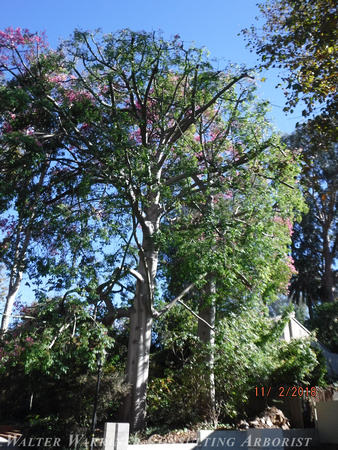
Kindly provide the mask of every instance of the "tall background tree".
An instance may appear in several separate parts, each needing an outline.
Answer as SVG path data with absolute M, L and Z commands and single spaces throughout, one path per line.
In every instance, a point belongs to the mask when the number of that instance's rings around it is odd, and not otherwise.
M 260 7 L 264 22 L 262 28 L 252 27 L 251 31 L 246 30 L 250 46 L 255 49 L 261 60 L 261 67 L 266 68 L 274 67 L 283 70 L 282 77 L 287 101 L 285 111 L 292 112 L 297 105 L 304 103 L 303 116 L 310 119 L 307 123 L 298 126 L 294 134 L 287 138 L 288 144 L 301 150 L 303 161 L 303 167 L 300 179 L 309 211 L 302 214 L 302 221 L 295 223 L 292 246 L 292 253 L 298 273 L 293 276 L 290 287 L 290 296 L 293 301 L 306 303 L 310 316 L 307 326 L 312 330 L 316 330 L 318 338 L 333 351 L 337 350 L 336 342 L 337 328 L 337 253 L 338 238 L 337 219 L 337 185 L 338 179 L 337 156 L 337 111 L 337 75 L 336 64 L 338 53 L 338 8 L 336 2 L 319 0 L 298 1 L 290 0 L 284 1 L 275 0 L 262 3 Z
M 323 317 L 332 306 L 325 306 L 326 301 L 331 303 L 337 299 L 336 287 L 337 281 L 336 265 L 337 249 L 337 149 L 337 75 L 336 64 L 338 52 L 338 7 L 335 1 L 311 0 L 306 1 L 290 0 L 285 1 L 273 0 L 259 4 L 263 22 L 262 26 L 254 26 L 249 30 L 244 30 L 249 46 L 256 51 L 260 59 L 260 67 L 267 69 L 272 67 L 280 70 L 287 102 L 284 110 L 292 112 L 297 105 L 303 104 L 303 116 L 312 120 L 301 126 L 289 139 L 290 145 L 297 145 L 303 149 L 304 166 L 301 178 L 309 210 L 308 214 L 303 214 L 302 222 L 296 224 L 293 239 L 293 253 L 298 273 L 293 278 L 291 285 L 291 297 L 297 301 L 302 300 L 308 305 L 311 318 L 315 304 L 327 311 L 321 316 L 319 309 L 315 316 Z M 335 317 L 334 306 L 332 305 L 333 318 Z
M 300 126 L 295 133 L 288 138 L 288 145 L 302 150 L 303 166 L 300 179 L 308 208 L 308 213 L 303 213 L 302 221 L 296 224 L 294 230 L 292 252 L 296 268 L 298 272 L 292 279 L 290 293 L 291 297 L 298 301 L 302 299 L 308 305 L 311 316 L 313 306 L 322 303 L 337 301 L 337 272 L 336 268 L 338 252 L 338 214 L 337 210 L 338 200 L 338 148 L 336 142 L 331 140 L 331 133 L 325 133 L 324 129 L 317 126 L 317 121 L 309 121 L 306 125 Z

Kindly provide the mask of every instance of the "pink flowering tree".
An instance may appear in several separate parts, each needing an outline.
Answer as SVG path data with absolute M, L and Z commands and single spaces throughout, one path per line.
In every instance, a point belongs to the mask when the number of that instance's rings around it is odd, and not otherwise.
M 222 190 L 217 190 L 217 182 L 208 185 L 210 195 L 204 196 L 204 202 L 197 202 L 185 210 L 185 214 L 169 219 L 170 231 L 163 249 L 162 273 L 166 281 L 168 299 L 174 299 L 184 286 L 193 282 L 197 277 L 207 273 L 205 286 L 199 283 L 187 294 L 185 302 L 198 312 L 197 335 L 204 347 L 203 356 L 204 374 L 199 375 L 203 382 L 201 401 L 197 410 L 203 417 L 202 408 L 210 419 L 215 418 L 216 380 L 214 374 L 214 344 L 215 336 L 225 314 L 243 309 L 265 310 L 267 304 L 275 300 L 278 295 L 287 293 L 290 278 L 295 271 L 289 254 L 291 241 L 293 212 L 291 208 L 299 202 L 299 194 L 286 180 L 297 173 L 293 154 L 280 146 L 278 151 L 282 150 L 285 158 L 284 163 L 290 172 L 281 176 L 278 183 L 274 182 L 277 170 L 273 162 L 278 160 L 276 153 L 266 152 L 243 167 L 230 170 L 222 180 Z M 235 132 L 224 140 L 222 146 L 236 161 L 239 157 L 236 149 L 253 146 L 252 140 L 267 132 L 266 124 L 259 121 L 259 116 L 255 116 L 255 125 L 249 123 L 250 114 L 236 119 Z M 217 146 L 217 137 L 223 138 L 226 130 L 211 125 L 213 131 L 210 137 L 198 136 L 197 142 L 203 142 L 203 151 L 197 157 L 201 164 L 205 158 L 212 158 L 211 149 Z M 202 179 L 197 178 L 200 187 L 206 189 Z
M 102 208 L 96 209 L 95 202 L 87 208 L 66 207 L 61 201 L 67 193 L 74 203 L 79 200 L 79 190 L 85 189 L 86 181 L 77 170 L 73 170 L 68 164 L 63 151 L 67 148 L 70 152 L 73 148 L 62 142 L 62 125 L 58 120 L 51 107 L 51 96 L 64 104 L 64 107 L 72 107 L 76 96 L 76 103 L 85 106 L 89 96 L 81 92 L 75 93 L 70 89 L 64 99 L 59 96 L 60 85 L 71 82 L 75 77 L 67 74 L 62 66 L 62 53 L 49 50 L 44 34 L 40 36 L 21 29 L 14 30 L 10 28 L 0 34 L 1 111 L 0 124 L 1 153 L 0 157 L 2 169 L 0 183 L 2 199 L 0 214 L 1 234 L 0 256 L 8 275 L 8 287 L 1 325 L 1 334 L 5 333 L 9 327 L 12 308 L 21 284 L 24 272 L 32 277 L 38 272 L 41 276 L 47 273 L 58 281 L 64 266 L 54 273 L 50 268 L 50 262 L 52 258 L 62 254 L 64 263 L 66 251 L 62 244 L 62 236 L 73 236 L 72 245 L 82 252 L 82 261 L 89 257 L 90 248 L 88 235 L 93 232 Z M 78 233 L 81 222 L 82 247 L 75 243 L 74 235 Z M 70 210 L 77 213 L 77 225 L 69 219 Z M 103 234 L 96 230 L 96 235 L 104 240 Z M 80 129 L 85 130 L 87 125 L 81 122 Z M 65 276 L 63 287 L 70 278 Z M 90 216 L 94 217 L 89 225 L 88 222 Z M 82 243 L 87 240 L 87 247 Z
M 11 313 L 15 299 L 21 284 L 27 257 L 27 253 L 31 240 L 33 227 L 38 214 L 39 204 L 49 168 L 51 150 L 50 139 L 46 138 L 53 126 L 51 117 L 43 111 L 43 106 L 34 104 L 21 86 L 35 78 L 37 81 L 40 76 L 36 70 L 39 59 L 44 59 L 47 55 L 48 48 L 45 37 L 33 34 L 26 30 L 9 28 L 0 32 L 0 75 L 1 105 L 0 128 L 1 150 L 0 160 L 2 169 L 0 183 L 0 189 L 2 197 L 1 210 L 1 236 L 2 240 L 0 250 L 1 260 L 5 265 L 9 280 L 5 306 L 1 324 L 1 334 L 7 331 Z M 5 79 L 10 77 L 11 89 L 7 89 Z M 6 212 L 10 209 L 11 213 Z
M 205 248 L 210 261 L 215 249 L 243 248 L 243 233 L 251 236 L 253 247 L 270 235 L 277 257 L 286 258 L 285 223 L 278 233 L 273 217 L 278 213 L 285 221 L 301 203 L 294 181 L 296 167 L 289 152 L 281 147 L 278 138 L 266 125 L 265 106 L 254 98 L 255 85 L 252 76 L 243 68 L 214 69 L 203 50 L 186 46 L 177 35 L 167 42 L 161 35 L 123 30 L 113 35 L 78 31 L 55 52 L 48 52 L 37 62 L 25 62 L 17 48 L 6 47 L 6 52 L 12 52 L 15 69 L 5 64 L 3 86 L 4 92 L 11 92 L 13 80 L 18 82 L 18 93 L 29 98 L 31 112 L 39 106 L 53 125 L 52 129 L 41 131 L 38 116 L 26 114 L 29 137 L 38 140 L 37 149 L 45 142 L 53 143 L 50 173 L 41 206 L 46 218 L 37 228 L 36 239 L 42 249 L 49 249 L 42 259 L 33 249 L 35 272 L 49 276 L 57 289 L 74 292 L 93 303 L 97 314 L 107 327 L 123 316 L 128 322 L 130 330 L 125 379 L 132 388 L 122 405 L 120 421 L 130 421 L 133 432 L 144 427 L 152 324 L 205 278 L 209 283 L 220 270 L 206 264 L 194 273 L 190 283 L 165 305 L 157 299 L 157 285 L 160 249 L 178 225 L 184 239 L 189 239 L 192 221 L 202 240 L 203 227 L 208 221 L 213 230 Z M 2 124 L 2 136 L 15 138 L 15 118 L 8 113 Z M 226 233 L 236 224 L 242 224 L 245 230 L 231 237 Z M 227 271 L 243 281 L 248 278 L 230 264 Z M 247 261 L 247 272 L 256 265 Z M 255 259 L 265 266 L 257 251 Z M 223 210 L 228 219 L 220 217 Z M 26 83 L 19 83 L 22 75 Z

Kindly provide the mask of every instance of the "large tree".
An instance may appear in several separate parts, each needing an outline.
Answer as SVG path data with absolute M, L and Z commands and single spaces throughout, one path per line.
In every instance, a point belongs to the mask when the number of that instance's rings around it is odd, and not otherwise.
M 303 300 L 308 306 L 312 315 L 312 307 L 319 303 L 332 302 L 337 300 L 337 273 L 336 266 L 338 247 L 337 209 L 338 199 L 338 150 L 336 142 L 332 140 L 331 130 L 318 127 L 318 120 L 313 120 L 300 127 L 286 139 L 291 147 L 301 149 L 303 164 L 300 180 L 309 212 L 302 214 L 302 221 L 295 225 L 293 239 L 292 252 L 297 272 L 292 279 L 290 293 L 291 297 L 296 301 Z
M 335 1 L 313 0 L 300 1 L 296 0 L 268 0 L 259 5 L 263 20 L 263 24 L 245 31 L 250 47 L 256 51 L 261 60 L 261 67 L 282 69 L 281 76 L 286 88 L 285 93 L 287 101 L 285 111 L 292 111 L 301 100 L 304 104 L 303 116 L 313 116 L 312 120 L 297 131 L 291 140 L 302 148 L 305 164 L 302 180 L 304 184 L 309 211 L 303 218 L 302 224 L 296 226 L 294 238 L 294 253 L 299 274 L 294 277 L 291 291 L 293 296 L 300 298 L 301 293 L 310 308 L 318 301 L 334 301 L 335 280 L 334 263 L 337 243 L 335 238 L 336 228 L 336 150 L 338 113 L 337 102 L 337 75 L 336 64 L 338 52 L 337 37 L 338 9 Z
M 41 59 L 47 55 L 48 48 L 45 37 L 25 31 L 8 29 L 4 32 L 0 32 L 0 74 L 11 77 L 10 81 L 0 78 L 1 111 L 0 122 L 1 126 L 0 181 L 0 214 L 2 238 L 0 253 L 0 259 L 6 268 L 8 275 L 8 286 L 6 296 L 6 303 L 1 323 L 1 329 L 0 334 L 7 331 L 14 302 L 20 287 L 27 262 L 29 247 L 32 241 L 32 234 L 37 218 L 41 212 L 41 200 L 51 169 L 50 164 L 52 155 L 58 144 L 50 133 L 56 126 L 54 119 L 45 109 L 43 102 L 46 92 L 39 83 L 33 84 L 38 78 L 34 62 L 39 55 Z M 32 98 L 28 89 L 22 89 L 26 85 L 34 90 L 35 103 L 32 111 Z M 36 140 L 36 135 L 44 136 L 41 140 Z M 34 133 L 31 127 L 34 122 Z
M 29 129 L 39 148 L 48 138 L 58 144 L 49 159 L 52 170 L 41 199 L 40 219 L 34 229 L 34 236 L 40 250 L 49 249 L 42 259 L 35 251 L 32 269 L 42 274 L 56 277 L 55 288 L 76 292 L 105 311 L 103 322 L 108 326 L 119 317 L 128 317 L 130 332 L 126 373 L 131 389 L 122 409 L 121 420 L 130 422 L 133 431 L 144 427 L 152 322 L 166 312 L 204 276 L 212 275 L 209 268 L 203 273 L 197 271 L 190 284 L 166 304 L 158 307 L 156 299 L 156 279 L 160 245 L 175 227 L 175 218 L 190 223 L 197 212 L 203 216 L 208 215 L 210 198 L 224 197 L 229 190 L 236 191 L 236 208 L 230 210 L 224 227 L 210 219 L 210 228 L 221 233 L 223 241 L 227 242 L 226 234 L 236 222 L 244 222 L 255 215 L 255 206 L 259 212 L 252 244 L 264 234 L 273 238 L 273 222 L 285 228 L 299 199 L 294 185 L 295 167 L 293 155 L 282 148 L 278 138 L 267 127 L 264 104 L 257 102 L 253 95 L 255 88 L 252 77 L 246 70 L 238 68 L 215 70 L 203 50 L 185 46 L 178 35 L 166 42 L 160 34 L 122 30 L 114 35 L 76 31 L 73 37 L 55 52 L 31 53 L 22 70 L 19 47 L 29 44 L 19 31 L 9 30 L 3 39 L 7 39 L 6 55 L 10 54 L 10 62 L 2 57 L 2 69 L 12 81 L 2 80 L 5 93 L 17 92 L 28 97 L 33 113 L 39 105 L 54 125 L 47 131 L 39 129 L 39 114 L 31 115 Z M 276 258 L 284 259 L 287 267 L 285 240 L 276 233 Z M 13 134 L 13 117 L 9 115 L 2 123 L 2 138 L 9 139 Z M 251 189 L 255 200 L 254 204 L 246 203 L 244 192 Z M 15 138 L 21 143 L 25 133 L 17 128 Z M 271 220 L 264 221 L 263 214 L 265 208 Z M 236 246 L 236 242 L 228 241 L 228 247 Z M 13 42 L 13 34 L 22 38 Z M 284 200 L 289 190 L 289 204 Z

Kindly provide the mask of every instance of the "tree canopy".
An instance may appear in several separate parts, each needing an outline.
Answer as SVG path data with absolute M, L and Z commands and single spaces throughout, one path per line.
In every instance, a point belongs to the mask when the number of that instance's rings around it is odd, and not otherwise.
M 306 102 L 303 113 L 305 117 L 319 108 L 322 115 L 337 118 L 337 78 L 336 63 L 338 55 L 338 16 L 337 3 L 333 0 L 269 0 L 258 5 L 264 21 L 262 27 L 256 26 L 244 31 L 250 45 L 256 52 L 261 59 L 263 68 L 275 67 L 282 70 L 281 77 L 286 86 L 285 92 L 287 99 L 286 110 L 291 112 L 300 101 Z
M 130 420 L 133 431 L 144 427 L 152 324 L 194 288 L 199 288 L 215 272 L 229 299 L 234 302 L 244 290 L 243 300 L 255 295 L 267 301 L 283 288 L 293 268 L 287 252 L 294 215 L 303 207 L 296 181 L 298 171 L 297 154 L 285 148 L 265 117 L 267 104 L 256 99 L 254 77 L 244 68 L 230 66 L 223 70 L 215 69 L 203 50 L 185 46 L 178 35 L 167 41 L 159 34 L 124 30 L 111 34 L 77 31 L 55 51 L 49 49 L 43 37 L 20 30 L 7 29 L 1 33 L 1 95 L 4 100 L 0 107 L 1 158 L 5 163 L 1 171 L 0 187 L 3 192 L 1 211 L 5 216 L 12 207 L 13 216 L 2 244 L 2 257 L 9 271 L 19 276 L 14 284 L 20 284 L 22 271 L 26 270 L 31 277 L 46 276 L 52 289 L 58 290 L 64 303 L 71 294 L 94 305 L 95 317 L 108 326 L 123 316 L 129 323 L 129 340 L 126 375 L 131 388 L 121 411 L 121 420 Z M 160 251 L 173 235 L 180 236 L 185 264 L 193 264 L 188 252 L 198 257 L 198 241 L 205 252 L 176 296 L 163 303 L 157 281 Z M 277 268 L 282 275 L 274 282 Z

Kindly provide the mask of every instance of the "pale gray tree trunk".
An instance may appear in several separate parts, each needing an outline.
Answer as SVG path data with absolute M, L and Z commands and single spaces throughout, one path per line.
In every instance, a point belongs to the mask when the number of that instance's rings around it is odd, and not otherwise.
M 322 285 L 324 292 L 324 298 L 326 302 L 333 302 L 335 297 L 335 277 L 334 273 L 333 266 L 334 255 L 330 248 L 330 241 L 329 232 L 331 224 L 325 223 L 323 229 L 323 263 L 324 265 L 323 270 L 322 281 Z
M 32 232 L 32 228 L 36 215 L 36 211 L 42 185 L 48 169 L 48 163 L 45 163 L 41 172 L 33 202 L 30 207 L 30 215 L 28 223 L 25 227 L 23 224 L 23 216 L 19 217 L 16 229 L 16 241 L 14 244 L 14 257 L 12 262 L 7 265 L 7 267 L 11 266 L 7 297 L 1 324 L 0 335 L 3 335 L 8 329 L 11 315 L 14 303 L 21 284 L 28 247 L 30 243 Z
M 6 302 L 5 307 L 2 318 L 1 326 L 0 335 L 5 333 L 8 329 L 10 321 L 10 318 L 15 300 L 22 281 L 23 274 L 23 270 L 18 270 L 16 275 L 11 276 L 11 280 L 9 284 L 8 293 L 6 297 Z
M 31 226 L 27 226 L 21 247 L 20 239 L 22 230 L 22 228 L 19 222 L 16 233 L 17 237 L 15 245 L 15 255 L 13 264 L 11 270 L 8 288 L 8 293 L 6 298 L 6 302 L 3 315 L 1 324 L 0 335 L 4 334 L 8 329 L 11 315 L 14 303 L 18 292 L 20 287 L 23 276 L 23 268 L 26 256 L 28 246 L 30 241 L 31 235 Z M 32 219 L 34 219 L 35 214 L 33 212 Z
M 214 366 L 214 353 L 215 333 L 214 329 L 215 325 L 216 309 L 215 302 L 212 298 L 216 292 L 216 284 L 211 276 L 204 289 L 204 293 L 211 300 L 207 303 L 203 297 L 200 302 L 199 315 L 202 320 L 198 320 L 198 328 L 197 333 L 198 337 L 204 345 L 208 347 L 208 351 L 205 353 L 201 362 L 205 367 L 202 392 L 200 394 L 200 412 L 203 414 L 207 421 L 213 421 L 215 417 L 215 389 Z
M 156 201 L 146 212 L 146 218 L 142 221 L 143 239 L 139 254 L 138 278 L 137 278 L 135 295 L 132 306 L 130 310 L 130 331 L 126 371 L 126 381 L 130 386 L 130 391 L 124 401 L 120 410 L 120 420 L 130 423 L 130 427 L 132 432 L 143 429 L 145 425 L 145 410 L 148 379 L 152 327 L 154 308 L 153 299 L 158 260 L 158 252 L 153 241 L 154 236 L 159 228 L 161 209 Z
M 216 311 L 215 301 L 216 287 L 215 279 L 211 273 L 203 290 L 204 294 L 201 298 L 199 308 L 199 315 L 202 320 L 198 320 L 198 328 L 197 332 L 198 338 L 202 341 L 203 345 L 207 347 L 207 351 L 202 362 L 205 366 L 204 379 L 204 388 L 200 394 L 200 400 L 201 412 L 204 416 L 206 420 L 210 422 L 214 420 L 215 414 L 215 389 L 214 366 L 214 353 L 215 333 L 214 329 L 215 325 Z M 206 206 L 207 213 L 211 215 L 211 220 L 212 220 L 214 209 L 214 200 L 213 195 L 210 195 L 207 201 Z
M 149 363 L 151 339 L 152 321 L 152 317 L 148 310 L 147 301 L 142 293 L 144 293 L 144 283 L 137 282 L 138 286 L 136 292 L 133 306 L 130 313 L 130 331 L 126 372 L 126 381 L 130 386 L 130 392 L 124 400 L 120 413 L 120 420 L 123 422 L 129 422 L 131 431 L 133 432 L 143 429 L 145 424 L 145 411 L 147 387 L 149 370 Z

